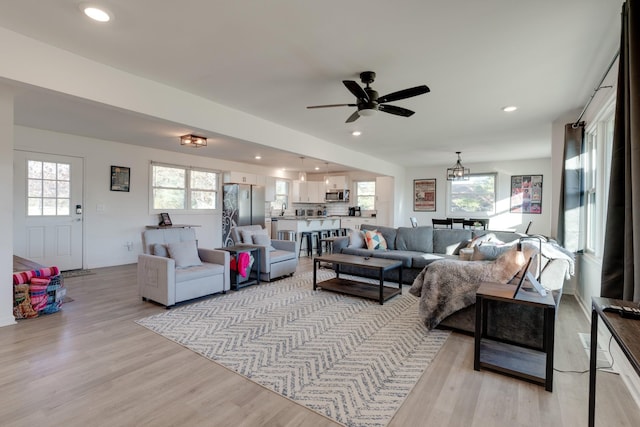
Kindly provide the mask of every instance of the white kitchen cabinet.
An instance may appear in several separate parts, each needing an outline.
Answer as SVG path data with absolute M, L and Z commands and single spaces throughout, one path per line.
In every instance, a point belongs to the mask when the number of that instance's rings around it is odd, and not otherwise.
M 324 182 L 318 181 L 293 181 L 292 202 L 305 203 L 324 203 L 325 191 Z
M 326 184 L 326 189 L 329 190 L 342 190 L 349 189 L 349 184 L 348 180 L 346 176 L 329 176 L 328 179 L 328 184 Z
M 229 183 L 248 184 L 257 185 L 257 175 L 243 172 L 228 171 L 224 173 L 223 180 L 224 178 L 224 183 Z

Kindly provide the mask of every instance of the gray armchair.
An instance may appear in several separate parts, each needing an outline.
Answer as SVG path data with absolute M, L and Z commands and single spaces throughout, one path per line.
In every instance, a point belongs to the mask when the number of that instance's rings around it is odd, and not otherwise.
M 270 281 L 283 276 L 295 274 L 298 262 L 298 257 L 296 251 L 296 242 L 284 240 L 271 240 L 267 237 L 252 237 L 256 235 L 266 236 L 266 231 L 259 225 L 233 226 L 230 231 L 230 235 L 235 245 L 243 245 L 256 246 L 260 248 L 260 258 L 261 264 L 260 269 L 262 281 Z

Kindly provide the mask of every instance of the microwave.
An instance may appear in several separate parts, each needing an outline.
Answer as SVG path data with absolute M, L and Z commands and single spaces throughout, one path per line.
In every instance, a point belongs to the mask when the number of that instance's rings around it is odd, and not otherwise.
M 326 202 L 348 202 L 349 200 L 349 190 L 338 190 L 334 191 L 331 191 L 327 192 L 325 198 Z

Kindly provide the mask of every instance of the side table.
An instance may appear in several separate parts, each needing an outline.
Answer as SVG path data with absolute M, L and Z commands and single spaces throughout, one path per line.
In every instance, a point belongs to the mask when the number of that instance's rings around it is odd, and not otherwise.
M 260 247 L 256 246 L 235 245 L 235 246 L 224 247 L 219 249 L 229 252 L 231 256 L 237 257 L 240 253 L 249 253 L 254 255 L 254 262 L 256 266 L 256 274 L 254 278 L 251 277 L 251 272 L 253 269 L 249 272 L 247 280 L 241 281 L 239 272 L 235 271 L 235 283 L 231 283 L 231 289 L 236 290 L 250 285 L 259 284 L 260 280 L 260 268 L 261 264 L 260 253 Z
M 476 314 L 474 364 L 474 370 L 479 371 L 481 367 L 543 385 L 547 391 L 552 392 L 555 319 L 555 301 L 550 293 L 543 297 L 539 293 L 522 290 L 514 297 L 514 286 L 495 283 L 482 283 L 476 294 Z M 487 326 L 488 304 L 490 300 L 513 304 L 534 306 L 544 311 L 543 350 L 537 350 L 511 343 L 507 343 L 487 336 Z

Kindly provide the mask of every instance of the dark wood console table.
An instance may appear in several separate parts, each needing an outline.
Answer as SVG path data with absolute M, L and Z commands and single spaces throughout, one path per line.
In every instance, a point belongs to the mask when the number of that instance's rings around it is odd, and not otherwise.
M 488 369 L 543 385 L 547 391 L 552 392 L 553 376 L 554 340 L 556 306 L 551 291 L 544 297 L 536 292 L 525 291 L 521 289 L 514 298 L 515 286 L 486 282 L 481 284 L 476 294 L 476 319 L 474 361 L 474 369 L 478 371 L 482 368 Z M 500 341 L 487 336 L 487 322 L 488 304 L 490 300 L 506 302 L 512 304 L 534 306 L 544 311 L 543 349 L 539 351 L 514 344 Z
M 614 312 L 605 312 L 604 308 L 611 305 L 634 307 L 638 307 L 637 303 L 606 298 L 596 297 L 592 297 L 592 314 L 590 348 L 590 370 L 589 393 L 589 412 L 588 425 L 591 427 L 595 426 L 595 410 L 596 388 L 598 319 L 601 318 L 604 324 L 610 332 L 633 367 L 638 375 L 640 375 L 640 320 L 625 318 Z

